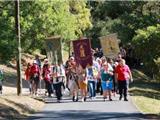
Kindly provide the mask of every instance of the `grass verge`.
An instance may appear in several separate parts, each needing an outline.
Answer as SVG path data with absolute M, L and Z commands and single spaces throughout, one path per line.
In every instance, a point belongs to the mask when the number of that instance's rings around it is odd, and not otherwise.
M 154 80 L 149 79 L 148 77 L 139 71 L 133 70 L 133 75 L 135 80 L 134 81 L 131 85 L 129 90 L 133 99 L 133 100 L 137 106 L 140 111 L 148 116 L 159 118 L 160 118 L 160 83 Z

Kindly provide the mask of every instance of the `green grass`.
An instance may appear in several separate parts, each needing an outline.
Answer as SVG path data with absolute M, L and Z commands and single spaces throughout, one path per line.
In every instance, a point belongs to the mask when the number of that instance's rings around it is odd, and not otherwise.
M 133 70 L 133 73 L 134 81 L 130 86 L 130 90 L 129 90 L 133 99 L 133 100 L 137 106 L 140 111 L 146 114 L 153 114 L 160 117 L 160 83 L 155 80 L 151 80 L 151 79 L 141 72 L 136 70 Z

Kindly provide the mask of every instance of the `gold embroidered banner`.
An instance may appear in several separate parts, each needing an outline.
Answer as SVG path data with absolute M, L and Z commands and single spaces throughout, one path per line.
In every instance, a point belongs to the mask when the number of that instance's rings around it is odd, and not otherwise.
M 91 45 L 89 39 L 80 39 L 82 40 L 77 40 L 73 41 L 73 46 L 75 58 L 76 62 L 78 63 L 85 69 L 87 65 L 92 65 L 92 60 Z
M 105 56 L 109 58 L 116 58 L 117 54 L 120 52 L 119 47 L 119 43 L 117 42 L 121 41 L 117 38 L 117 34 L 111 34 L 109 35 L 100 37 L 100 40 L 104 55 Z

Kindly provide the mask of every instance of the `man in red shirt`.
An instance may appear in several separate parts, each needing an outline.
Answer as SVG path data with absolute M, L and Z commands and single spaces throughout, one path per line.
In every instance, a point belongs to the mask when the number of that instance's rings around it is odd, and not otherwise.
M 133 78 L 132 80 L 132 75 L 130 70 L 128 66 L 128 65 L 125 64 L 125 60 L 123 59 L 122 58 L 119 62 L 119 65 L 116 67 L 115 72 L 115 78 L 118 82 L 118 85 L 120 97 L 119 100 L 123 99 L 122 98 L 122 93 L 124 96 L 124 101 L 128 101 L 127 96 L 127 90 L 128 88 L 129 78 L 132 82 Z

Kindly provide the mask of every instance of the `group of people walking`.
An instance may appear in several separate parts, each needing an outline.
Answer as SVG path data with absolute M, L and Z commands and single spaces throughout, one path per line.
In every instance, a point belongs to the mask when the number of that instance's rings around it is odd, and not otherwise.
M 30 90 L 31 94 L 37 94 L 38 85 L 41 78 L 42 79 L 43 79 L 45 83 L 45 88 L 47 92 L 49 97 L 51 97 L 53 93 L 54 94 L 55 94 L 57 98 L 57 102 L 60 102 L 62 98 L 62 91 L 68 90 L 69 91 L 73 101 L 77 101 L 81 98 L 82 102 L 86 101 L 88 97 L 87 98 L 88 95 L 91 100 L 96 99 L 96 95 L 98 91 L 99 92 L 103 95 L 103 100 L 106 101 L 107 97 L 109 101 L 112 101 L 112 95 L 116 93 L 118 90 L 119 96 L 120 94 L 119 100 L 121 100 L 123 96 L 124 97 L 124 101 L 128 101 L 127 97 L 127 93 L 128 85 L 129 80 L 133 80 L 131 72 L 129 68 L 125 63 L 125 60 L 121 57 L 120 53 L 117 58 L 118 59 L 113 60 L 105 57 L 97 57 L 93 56 L 93 64 L 91 65 L 88 64 L 85 69 L 79 64 L 75 62 L 74 56 L 70 57 L 65 64 L 61 63 L 50 65 L 48 60 L 46 58 L 44 61 L 42 68 L 40 63 L 35 58 L 32 65 L 30 64 L 29 63 L 25 72 L 26 78 L 29 81 L 30 85 Z M 79 93 L 81 93 L 81 97 L 79 97 Z

